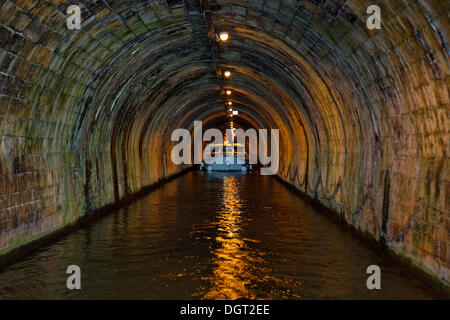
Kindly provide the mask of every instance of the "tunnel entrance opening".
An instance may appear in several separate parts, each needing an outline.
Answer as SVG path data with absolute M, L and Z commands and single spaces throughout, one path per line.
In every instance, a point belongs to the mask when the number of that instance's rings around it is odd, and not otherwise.
M 241 129 L 232 128 L 226 130 L 225 139 L 222 130 L 214 128 L 208 128 L 203 135 L 202 121 L 194 121 L 193 128 L 194 133 L 192 138 L 189 130 L 182 128 L 178 128 L 173 131 L 171 136 L 171 140 L 178 143 L 171 149 L 171 159 L 174 165 L 203 165 L 210 166 L 217 165 L 223 169 L 232 162 L 236 161 L 236 169 L 241 165 L 257 165 L 261 164 L 260 171 L 261 175 L 274 175 L 278 174 L 280 154 L 280 150 L 279 129 L 270 129 L 270 136 L 267 129 L 259 129 L 258 132 L 252 128 L 245 131 Z M 192 149 L 194 156 L 192 160 Z M 240 151 L 237 151 L 238 146 Z

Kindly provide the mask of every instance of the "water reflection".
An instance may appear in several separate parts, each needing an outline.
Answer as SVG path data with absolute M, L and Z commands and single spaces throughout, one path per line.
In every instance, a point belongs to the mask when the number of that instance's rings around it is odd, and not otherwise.
M 342 298 L 363 299 L 394 299 L 428 298 L 435 297 L 416 280 L 375 252 L 370 250 L 350 234 L 271 178 L 257 175 L 221 173 L 203 174 L 199 172 L 191 172 L 165 185 L 127 207 L 104 217 L 46 247 L 42 248 L 0 272 L 0 299 L 44 298 L 49 299 L 233 299 L 243 298 L 256 299 L 338 299 Z M 366 285 L 366 267 L 372 264 L 380 265 L 383 273 L 382 290 L 368 291 Z M 82 290 L 66 290 L 66 267 L 72 264 L 79 265 L 82 270 Z
M 211 276 L 206 280 L 210 280 L 209 291 L 202 297 L 206 299 L 230 299 L 247 298 L 253 299 L 257 296 L 248 286 L 258 278 L 253 269 L 252 266 L 263 262 L 261 258 L 262 253 L 254 250 L 249 250 L 245 241 L 253 241 L 250 239 L 244 239 L 241 234 L 244 222 L 242 216 L 245 209 L 244 201 L 240 198 L 240 187 L 238 178 L 235 176 L 225 176 L 223 179 L 223 193 L 222 204 L 217 213 L 217 220 L 215 223 L 218 234 L 215 239 L 219 246 L 213 253 L 212 263 L 215 267 Z M 260 269 L 259 272 L 264 271 Z

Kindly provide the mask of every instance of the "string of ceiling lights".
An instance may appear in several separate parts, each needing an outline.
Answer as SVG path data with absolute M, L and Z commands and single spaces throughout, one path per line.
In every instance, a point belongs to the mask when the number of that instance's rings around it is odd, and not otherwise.
M 217 70 L 219 78 L 223 74 L 221 90 L 222 99 L 225 104 L 225 108 L 228 116 L 229 128 L 233 131 L 233 116 L 238 114 L 238 110 L 233 110 L 233 103 L 228 97 L 233 93 L 231 89 L 226 89 L 225 91 L 223 84 L 223 80 L 231 79 L 231 71 L 227 70 L 223 71 L 219 64 L 219 69 Z M 219 34 L 215 33 L 215 37 L 220 49 L 220 44 L 230 41 L 230 33 L 227 31 L 222 31 L 218 33 Z
M 232 95 L 233 91 L 229 88 L 225 90 L 224 87 L 224 81 L 230 79 L 232 75 L 231 70 L 222 70 L 219 60 L 220 45 L 230 41 L 231 35 L 227 30 L 223 30 L 219 32 L 216 32 L 214 25 L 210 16 L 210 10 L 203 8 L 203 15 L 206 21 L 208 27 L 209 37 L 212 44 L 211 46 L 212 50 L 213 62 L 216 69 L 216 75 L 219 81 L 220 89 L 221 96 L 228 119 L 228 127 L 233 130 L 233 116 L 238 114 L 238 111 L 233 109 L 233 102 L 228 98 Z M 212 38 L 215 41 L 211 41 Z

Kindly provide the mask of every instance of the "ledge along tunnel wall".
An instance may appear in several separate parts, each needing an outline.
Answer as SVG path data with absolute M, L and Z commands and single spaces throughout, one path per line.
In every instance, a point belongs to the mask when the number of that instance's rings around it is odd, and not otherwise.
M 92 211 L 114 203 L 184 169 L 170 162 L 171 132 L 176 128 L 192 128 L 193 120 L 203 120 L 205 127 L 224 123 L 226 119 L 211 49 L 213 45 L 203 11 L 207 11 L 216 30 L 229 30 L 232 39 L 221 46 L 218 58 L 221 68 L 233 71 L 231 79 L 225 81 L 225 87 L 233 90 L 232 100 L 240 112 L 234 121 L 239 128 L 280 128 L 281 152 L 279 177 L 333 210 L 349 223 L 379 241 L 447 287 L 449 283 L 449 137 L 449 22 L 450 2 L 436 0 L 384 1 L 304 0 L 163 1 L 81 0 L 3 0 L 0 9 L 0 256 L 75 222 Z M 81 6 L 82 21 L 81 30 L 68 30 L 66 8 L 72 4 Z M 381 30 L 366 29 L 367 7 L 373 3 L 381 8 Z

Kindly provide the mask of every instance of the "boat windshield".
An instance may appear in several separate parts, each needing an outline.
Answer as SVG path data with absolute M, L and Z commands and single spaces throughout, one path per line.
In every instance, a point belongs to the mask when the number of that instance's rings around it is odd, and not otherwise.
M 237 143 L 233 145 L 232 144 L 216 145 L 209 145 L 204 149 L 210 151 L 211 156 L 213 156 L 217 154 L 216 150 L 220 150 L 221 147 L 222 149 L 222 153 L 224 156 L 235 155 L 245 154 L 245 146 Z

